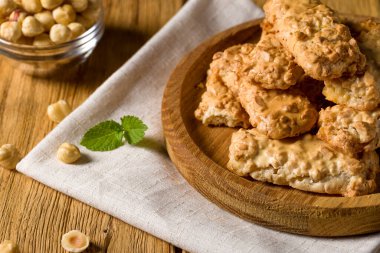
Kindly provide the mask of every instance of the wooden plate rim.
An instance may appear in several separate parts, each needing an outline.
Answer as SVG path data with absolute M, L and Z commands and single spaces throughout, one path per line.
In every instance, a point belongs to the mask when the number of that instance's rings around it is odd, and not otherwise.
M 231 28 L 215 35 L 199 45 L 181 60 L 172 73 L 165 90 L 162 105 L 162 120 L 164 133 L 168 147 L 168 151 L 170 156 L 177 168 L 187 181 L 207 198 L 209 198 L 208 193 L 198 185 L 189 181 L 185 172 L 182 167 L 192 167 L 196 168 L 208 165 L 210 170 L 226 172 L 229 173 L 226 179 L 231 180 L 236 184 L 251 184 L 256 182 L 239 177 L 221 166 L 208 157 L 197 145 L 187 131 L 186 126 L 177 122 L 180 117 L 182 124 L 183 118 L 180 110 L 181 106 L 180 99 L 168 101 L 169 94 L 175 94 L 181 96 L 183 82 L 185 81 L 188 69 L 196 62 L 197 57 L 203 54 L 207 47 L 212 47 L 223 40 L 235 35 L 237 29 L 240 32 L 259 26 L 262 19 L 247 22 Z M 335 212 L 344 213 L 352 209 L 363 210 L 369 207 L 374 208 L 380 211 L 380 193 L 349 198 L 345 197 L 317 196 L 321 201 L 317 201 L 317 203 L 308 205 L 299 203 L 295 200 L 285 202 L 272 196 L 262 195 L 261 197 L 267 199 L 267 203 L 273 203 L 273 208 L 280 208 L 285 209 L 290 212 L 304 208 L 311 210 L 311 214 L 317 216 L 329 209 Z M 189 153 L 189 156 L 183 157 L 178 157 L 176 151 L 171 148 L 180 146 Z M 236 214 L 236 212 L 222 203 L 215 202 L 220 206 Z M 251 199 L 253 204 L 255 204 L 255 199 Z M 190 160 L 192 166 L 188 165 Z M 169 122 L 173 124 L 166 124 Z

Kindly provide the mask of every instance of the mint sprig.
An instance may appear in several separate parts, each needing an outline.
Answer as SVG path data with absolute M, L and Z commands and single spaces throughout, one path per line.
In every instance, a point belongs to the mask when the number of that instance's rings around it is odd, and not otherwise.
M 108 151 L 113 150 L 123 145 L 123 138 L 125 138 L 129 144 L 134 145 L 138 143 L 144 138 L 145 132 L 148 128 L 139 118 L 134 116 L 129 115 L 121 118 L 121 125 L 115 121 L 111 120 L 102 122 L 89 129 L 84 135 L 80 143 L 83 146 L 93 151 Z

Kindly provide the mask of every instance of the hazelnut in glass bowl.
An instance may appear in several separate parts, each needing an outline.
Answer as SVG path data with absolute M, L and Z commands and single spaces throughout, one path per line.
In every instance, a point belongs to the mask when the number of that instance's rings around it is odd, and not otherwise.
M 38 76 L 49 76 L 55 74 L 63 69 L 72 69 L 85 61 L 93 51 L 100 40 L 104 32 L 104 16 L 101 0 L 0 0 L 0 53 L 10 59 L 19 68 L 28 74 Z

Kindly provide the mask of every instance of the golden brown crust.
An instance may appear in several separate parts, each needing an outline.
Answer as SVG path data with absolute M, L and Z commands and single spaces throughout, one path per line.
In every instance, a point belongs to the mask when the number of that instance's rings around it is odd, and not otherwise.
M 258 131 L 273 139 L 284 139 L 282 138 L 297 136 L 310 130 L 316 122 L 318 117 L 318 113 L 314 107 L 302 93 L 294 89 L 285 91 L 279 90 L 267 90 L 243 81 L 240 87 L 239 94 L 239 98 L 242 105 L 248 113 L 250 122 Z
M 358 111 L 351 108 L 340 105 L 336 105 L 320 111 L 320 115 L 318 123 L 320 128 L 317 134 L 317 137 L 329 144 L 330 146 L 338 149 L 345 153 L 355 155 L 360 152 L 367 151 L 372 151 L 378 148 L 380 144 L 380 109 L 376 109 L 375 111 Z
M 231 91 L 225 86 L 220 78 L 215 74 L 209 72 L 206 84 L 206 90 L 203 94 L 199 105 L 195 112 L 195 117 L 199 120 L 206 125 L 222 126 L 235 127 L 240 127 L 247 128 L 250 126 L 247 113 L 244 110 L 241 105 L 233 95 Z
M 380 73 L 373 61 L 370 58 L 367 62 L 367 69 L 364 74 L 346 78 L 342 78 L 330 80 L 325 80 L 325 86 L 323 92 L 327 100 L 331 101 L 337 104 L 345 105 L 358 110 L 364 110 L 368 111 L 373 110 L 379 106 L 380 100 Z
M 277 31 L 276 36 L 287 50 L 292 53 L 296 61 L 304 70 L 306 74 L 318 80 L 322 80 L 338 78 L 344 75 L 353 75 L 363 70 L 365 63 L 365 57 L 361 53 L 355 40 L 351 36 L 348 28 L 344 25 L 338 23 L 333 11 L 317 1 L 313 1 L 273 0 L 269 0 L 264 8 L 268 21 L 273 23 Z
M 326 87 L 324 88 L 323 93 L 327 99 L 335 103 L 348 106 L 358 110 L 374 110 L 380 103 L 380 33 L 380 24 L 372 20 L 368 20 L 361 22 L 350 22 L 346 21 L 349 25 L 351 30 L 358 42 L 360 48 L 365 54 L 367 58 L 367 64 L 365 73 L 350 77 L 344 77 L 332 80 L 326 80 L 325 83 Z
M 281 44 L 277 39 L 273 33 L 269 33 L 263 32 L 260 40 L 250 55 L 252 59 L 251 63 L 247 66 L 244 69 L 243 75 L 245 75 L 249 78 L 251 78 L 262 87 L 268 89 L 287 89 L 291 86 L 296 84 L 297 80 L 303 75 L 303 70 L 295 63 L 294 58 Z
M 241 129 L 233 134 L 230 146 L 229 161 L 226 167 L 233 172 L 241 176 L 250 176 L 257 180 L 282 185 L 287 185 L 300 190 L 331 194 L 339 194 L 345 196 L 357 196 L 372 193 L 376 188 L 375 178 L 376 174 L 379 170 L 379 159 L 375 151 L 365 152 L 362 158 L 357 159 L 345 154 L 329 148 L 327 144 L 313 136 L 308 134 L 301 137 L 283 140 L 272 140 L 254 130 L 243 130 Z
M 210 72 L 218 74 L 225 84 L 239 101 L 248 114 L 250 123 L 260 131 L 271 138 L 278 139 L 295 136 L 310 130 L 317 121 L 318 114 L 316 110 L 304 95 L 298 91 L 267 90 L 260 87 L 260 85 L 241 73 L 243 68 L 251 61 L 251 57 L 254 47 L 250 44 L 245 44 L 231 47 L 222 52 L 215 55 L 213 61 L 210 65 Z

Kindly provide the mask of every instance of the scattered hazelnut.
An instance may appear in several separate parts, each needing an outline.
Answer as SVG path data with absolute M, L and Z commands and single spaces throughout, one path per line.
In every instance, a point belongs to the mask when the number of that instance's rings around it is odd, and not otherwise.
M 21 0 L 21 4 L 24 10 L 25 10 L 30 13 L 36 13 L 41 12 L 43 8 L 42 7 L 40 0 Z
M 61 122 L 67 115 L 71 113 L 72 109 L 71 108 L 65 100 L 59 100 L 59 101 L 55 103 L 48 106 L 47 111 L 47 112 L 49 119 L 57 123 Z
M 4 240 L 0 245 L 0 253 L 20 253 L 19 249 L 16 243 L 13 242 L 9 240 Z
M 86 31 L 85 27 L 82 24 L 74 22 L 75 23 L 70 23 L 68 26 L 69 30 L 70 29 L 72 33 L 72 38 L 74 38 L 78 37 Z
M 76 13 L 72 6 L 68 4 L 65 4 L 65 5 L 55 8 L 52 13 L 54 19 L 58 24 L 67 25 L 75 21 L 76 17 Z
M 33 16 L 29 16 L 25 18 L 25 19 L 22 23 L 22 32 L 24 36 L 29 37 L 34 37 L 43 33 L 44 32 L 44 28 L 42 24 L 34 17 Z
M 81 12 L 87 9 L 88 5 L 88 0 L 69 0 L 69 2 L 73 7 L 76 12 Z
M 39 47 L 50 46 L 54 44 L 51 40 L 49 35 L 44 33 L 43 34 L 36 36 L 33 41 L 33 45 Z
M 0 36 L 1 38 L 11 42 L 15 42 L 21 38 L 22 34 L 20 26 L 18 22 L 14 21 L 9 21 L 2 23 L 0 27 Z
M 78 160 L 81 156 L 80 150 L 74 145 L 69 143 L 62 143 L 57 152 L 57 158 L 64 163 L 70 164 L 73 163 Z
M 5 144 L 4 145 L 0 147 L 0 166 L 6 169 L 10 170 L 15 169 L 15 168 L 17 164 L 21 159 L 20 153 L 18 151 L 13 144 Z
M 63 0 L 41 0 L 41 5 L 42 3 L 43 8 L 50 10 L 51 10 L 57 7 L 63 3 L 65 1 Z
M 51 12 L 52 11 L 45 10 L 47 11 L 39 12 L 41 13 L 36 13 L 34 16 L 43 26 L 46 32 L 50 31 L 51 28 L 55 23 L 53 16 Z
M 62 236 L 61 244 L 64 249 L 70 252 L 77 253 L 81 252 L 88 248 L 90 242 L 90 238 L 81 232 L 77 230 L 72 230 Z

